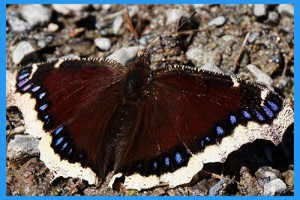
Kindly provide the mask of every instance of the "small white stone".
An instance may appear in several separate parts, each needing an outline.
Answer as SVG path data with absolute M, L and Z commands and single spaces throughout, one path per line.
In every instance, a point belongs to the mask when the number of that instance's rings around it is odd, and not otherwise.
M 35 50 L 30 43 L 26 41 L 21 41 L 23 42 L 18 43 L 15 47 L 12 53 L 12 59 L 15 64 L 19 64 L 24 58 L 27 55 L 35 51 Z
M 106 38 L 95 38 L 94 41 L 95 45 L 101 50 L 106 51 L 110 49 L 111 47 L 111 43 L 110 39 Z
M 264 190 L 263 195 L 268 196 L 273 196 L 277 194 L 277 195 L 283 193 L 286 189 L 287 188 L 285 184 L 282 180 L 277 178 L 278 179 L 275 179 L 264 185 Z
M 226 18 L 223 16 L 219 16 L 215 18 L 208 22 L 208 26 L 213 26 L 213 25 L 217 26 L 221 26 L 224 25 L 225 21 L 226 23 Z
M 294 6 L 291 4 L 280 4 L 277 9 L 278 11 L 281 15 L 294 16 Z
M 257 83 L 265 85 L 265 86 L 269 88 L 267 89 L 273 90 L 272 86 L 273 84 L 273 79 L 267 74 L 259 69 L 259 68 L 252 64 L 250 64 L 245 67 L 252 73 L 252 74 L 256 79 L 256 81 Z
M 55 11 L 62 14 L 67 15 L 71 13 L 77 14 L 81 12 L 84 9 L 90 5 L 84 4 L 53 4 L 52 6 Z
M 253 8 L 253 12 L 256 17 L 261 17 L 266 16 L 267 12 L 266 5 L 264 4 L 254 4 Z
M 116 61 L 123 65 L 125 65 L 127 62 L 135 57 L 136 57 L 138 51 L 138 47 L 136 46 L 132 46 L 134 47 L 125 47 L 120 49 L 116 51 L 108 57 L 108 58 Z
M 40 4 L 26 4 L 21 7 L 21 14 L 24 19 L 31 25 L 34 26 L 38 24 L 43 24 L 49 21 L 51 17 L 52 14 L 50 9 Z
M 120 16 L 116 17 L 113 23 L 113 28 L 112 26 L 113 32 L 116 36 L 117 35 L 123 23 L 123 16 Z
M 23 156 L 30 156 L 37 155 L 39 152 L 38 148 L 39 140 L 29 135 L 16 135 L 14 139 L 9 142 L 7 146 L 7 158 L 14 160 L 22 157 Z
M 168 9 L 164 12 L 166 12 L 167 19 L 166 20 L 166 25 L 170 25 L 176 23 L 180 20 L 181 17 L 189 17 L 189 14 L 185 11 L 181 9 Z
M 53 32 L 57 31 L 59 28 L 59 26 L 58 25 L 54 23 L 50 23 L 48 26 L 48 31 Z

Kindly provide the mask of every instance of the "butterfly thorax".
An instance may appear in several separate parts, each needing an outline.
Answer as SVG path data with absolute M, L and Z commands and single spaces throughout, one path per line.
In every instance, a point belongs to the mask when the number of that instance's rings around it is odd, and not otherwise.
M 137 60 L 134 65 L 128 72 L 126 76 L 124 88 L 124 93 L 127 100 L 130 100 L 135 101 L 139 98 L 141 98 L 143 94 L 144 86 L 145 86 L 151 71 L 148 63 L 145 59 L 145 57 L 141 56 L 143 57 L 138 57 Z

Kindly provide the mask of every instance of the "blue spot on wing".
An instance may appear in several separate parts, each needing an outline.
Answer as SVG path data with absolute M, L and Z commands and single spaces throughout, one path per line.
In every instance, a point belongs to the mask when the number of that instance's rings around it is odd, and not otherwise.
M 260 121 L 264 121 L 265 120 L 263 116 L 262 117 L 261 113 L 256 110 L 255 111 L 257 117 Z
M 170 159 L 171 158 L 167 157 L 165 159 L 165 165 L 166 167 L 170 166 Z
M 276 104 L 269 100 L 267 100 L 268 105 L 270 106 L 273 111 L 277 111 L 278 110 L 278 106 Z
M 230 121 L 233 126 L 237 121 L 236 117 L 234 115 L 230 115 Z
M 156 170 L 158 165 L 159 164 L 155 161 L 154 163 L 153 161 L 153 169 Z
M 57 135 L 64 129 L 64 126 L 63 125 L 61 126 L 54 131 L 54 134 Z
M 175 156 L 175 160 L 177 164 L 178 164 L 182 163 L 183 159 L 179 152 L 176 152 Z
M 29 80 L 27 77 L 26 79 L 24 79 L 19 82 L 18 83 L 17 85 L 19 88 L 26 84 Z
M 222 127 L 218 126 L 216 127 L 217 135 L 220 136 L 221 136 L 225 134 L 224 129 L 223 131 Z
M 42 86 L 36 86 L 34 87 L 33 87 L 31 91 L 34 92 L 38 91 L 41 87 Z
M 28 77 L 30 74 L 31 73 L 23 73 L 25 74 L 21 74 L 18 78 L 18 80 L 21 80 Z
M 39 94 L 38 98 L 41 99 L 47 94 L 44 92 L 43 92 Z
M 30 83 L 28 84 L 21 89 L 24 93 L 25 92 L 29 89 L 30 89 L 33 84 L 34 83 Z
M 65 142 L 62 147 L 61 149 L 62 151 L 67 147 L 68 143 L 69 142 Z
M 47 102 L 46 104 L 44 104 L 41 106 L 39 108 L 40 111 L 44 111 L 46 108 L 47 110 L 48 104 Z
M 210 142 L 212 140 L 207 136 L 206 135 L 205 140 L 206 142 Z
M 271 118 L 275 115 L 273 113 L 268 107 L 264 106 L 263 106 L 263 108 L 268 117 Z
M 250 119 L 251 117 L 250 113 L 249 112 L 244 110 L 242 113 L 245 118 Z
M 68 152 L 68 156 L 69 155 L 72 153 L 73 149 L 71 147 Z
M 63 141 L 64 137 L 61 137 L 57 139 L 55 143 L 55 146 L 57 146 Z

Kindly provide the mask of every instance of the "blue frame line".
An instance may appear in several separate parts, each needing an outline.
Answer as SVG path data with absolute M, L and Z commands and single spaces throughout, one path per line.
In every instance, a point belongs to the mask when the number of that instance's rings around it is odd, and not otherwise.
M 35 4 L 72 3 L 76 4 L 83 3 L 90 3 L 94 4 L 105 3 L 136 4 L 146 3 L 157 4 L 178 4 L 182 3 L 187 4 L 199 3 L 204 4 L 218 3 L 235 4 L 239 3 L 256 4 L 260 3 L 269 4 L 294 4 L 295 13 L 294 50 L 295 50 L 294 55 L 299 55 L 294 57 L 294 65 L 298 67 L 295 67 L 295 82 L 294 86 L 295 96 L 294 106 L 295 114 L 295 137 L 294 141 L 300 141 L 299 128 L 299 115 L 300 111 L 299 102 L 299 96 L 300 84 L 299 80 L 300 76 L 300 68 L 299 70 L 300 63 L 299 59 L 300 51 L 300 27 L 299 23 L 300 11 L 300 1 L 296 0 L 251 0 L 247 1 L 239 0 L 232 0 L 222 1 L 218 0 L 214 1 L 208 0 L 191 0 L 187 1 L 181 0 L 145 0 L 141 1 L 135 0 L 111 0 L 107 1 L 99 0 L 89 0 L 85 1 L 81 0 L 55 0 L 51 1 L 47 0 L 1 0 L 0 3 L 0 47 L 1 45 L 0 52 L 1 57 L 0 62 L 0 82 L 1 86 L 0 93 L 0 99 L 1 103 L 0 110 L 0 125 L 1 129 L 0 150 L 1 151 L 0 156 L 1 161 L 0 168 L 1 177 L 0 182 L 0 199 L 40 199 L 41 197 L 6 197 L 6 140 L 5 136 L 6 130 L 6 94 L 5 90 L 6 84 L 6 14 L 6 4 Z M 299 154 L 300 150 L 300 145 L 295 144 L 295 174 L 294 178 L 295 184 L 295 196 L 289 197 L 279 197 L 285 199 L 300 199 L 299 188 L 299 183 L 300 179 L 299 170 L 300 158 Z M 244 199 L 274 199 L 278 197 L 241 197 Z M 210 199 L 224 199 L 227 197 L 204 197 Z M 99 197 L 84 197 L 71 197 L 74 198 L 82 198 L 86 199 L 99 198 Z M 106 199 L 111 199 L 117 197 L 100 197 Z M 187 197 L 190 199 L 199 199 L 199 197 Z M 139 198 L 151 199 L 154 197 L 140 197 Z M 42 197 L 45 199 L 51 199 L 56 197 Z M 176 199 L 181 199 L 181 197 L 172 197 Z M 167 197 L 155 197 L 158 198 L 169 198 Z M 131 197 L 120 197 L 125 199 Z M 232 197 L 237 199 L 238 197 Z

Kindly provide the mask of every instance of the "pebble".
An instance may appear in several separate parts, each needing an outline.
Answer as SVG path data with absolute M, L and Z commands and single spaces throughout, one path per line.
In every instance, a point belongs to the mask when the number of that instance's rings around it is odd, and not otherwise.
M 226 20 L 227 19 L 223 16 L 219 16 L 215 18 L 208 22 L 208 26 L 213 26 L 214 25 L 218 27 L 219 26 L 221 26 L 225 24 Z
M 259 68 L 252 64 L 248 64 L 246 67 L 252 74 L 255 78 L 257 83 L 262 84 L 271 90 L 273 90 L 272 86 L 273 84 L 273 79 L 267 74 L 259 69 Z
M 255 33 L 251 33 L 248 38 L 248 42 L 251 43 L 253 43 L 259 35 L 259 32 L 253 32 Z
M 24 133 L 25 129 L 25 127 L 23 126 L 19 126 L 15 128 L 14 129 L 13 131 L 15 135 L 16 134 Z
M 289 16 L 292 17 L 294 16 L 294 6 L 291 4 L 280 4 L 277 9 L 280 14 L 283 15 Z
M 193 186 L 191 189 L 191 194 L 194 196 L 207 196 L 208 194 L 208 187 L 207 189 L 208 181 L 205 179 L 203 179 L 194 185 Z
M 12 31 L 15 32 L 22 32 L 27 31 L 32 29 L 32 25 L 31 25 L 27 22 L 21 19 L 20 18 L 17 13 L 18 12 L 10 11 L 7 14 L 7 19 L 8 23 L 10 26 Z
M 258 178 L 265 179 L 263 178 L 268 178 L 269 180 L 273 180 L 277 178 L 280 178 L 281 175 L 279 170 L 273 169 L 272 167 L 266 166 L 262 166 L 264 167 L 260 167 L 255 173 L 255 176 Z
M 102 8 L 103 10 L 107 10 L 111 9 L 112 5 L 113 4 L 102 4 Z
M 267 14 L 267 8 L 265 4 L 254 4 L 253 8 L 253 12 L 256 17 L 265 17 Z
M 175 23 L 179 23 L 177 22 L 179 21 L 181 17 L 189 17 L 189 13 L 188 13 L 185 11 L 181 9 L 168 9 L 164 12 L 166 12 L 167 19 L 166 20 L 166 25 L 170 25 Z
M 271 196 L 278 195 L 282 193 L 286 190 L 287 187 L 286 186 L 282 180 L 277 178 L 278 179 L 275 179 L 271 181 L 270 182 L 265 184 L 264 187 L 263 195 L 267 196 Z
M 123 16 L 118 16 L 114 19 L 113 24 L 113 28 L 112 26 L 113 32 L 116 36 L 117 35 L 123 23 Z
M 59 26 L 58 25 L 54 23 L 50 23 L 48 26 L 48 31 L 52 32 L 56 32 L 59 28 Z
M 268 21 L 271 23 L 277 24 L 279 21 L 279 16 L 277 12 L 271 11 L 270 13 L 269 11 L 268 17 Z
M 139 49 L 137 46 L 133 46 L 131 47 L 124 47 L 116 51 L 112 54 L 108 56 L 108 58 L 116 61 L 125 66 L 126 63 L 136 57 L 137 53 Z
M 15 160 L 19 158 L 23 158 L 25 156 L 34 156 L 39 154 L 38 143 L 39 145 L 39 140 L 29 135 L 15 135 L 15 138 L 8 143 L 7 148 L 7 158 L 11 160 Z
M 31 26 L 35 26 L 40 24 L 44 24 L 50 21 L 52 14 L 50 9 L 40 4 L 26 4 L 21 7 L 21 11 L 20 11 L 22 16 Z
M 285 182 L 289 187 L 293 187 L 294 185 L 294 172 L 293 170 L 289 170 L 283 173 L 282 172 L 282 176 L 285 178 Z
M 106 38 L 95 38 L 94 41 L 95 45 L 101 50 L 106 51 L 110 49 L 111 47 L 111 43 L 110 39 Z
M 30 43 L 26 41 L 21 41 L 23 42 L 18 43 L 15 47 L 12 53 L 12 59 L 15 64 L 19 64 L 24 58 L 26 56 L 30 54 L 31 53 L 35 52 L 35 50 Z
M 57 12 L 62 14 L 65 15 L 73 14 L 78 15 L 82 12 L 81 11 L 88 7 L 90 5 L 84 4 L 52 4 L 52 8 Z
M 225 42 L 236 41 L 236 37 L 232 35 L 225 35 L 223 36 L 222 37 L 222 38 Z
M 214 60 L 214 52 L 210 51 L 206 49 L 201 45 L 194 47 L 190 47 L 187 51 L 186 53 L 187 59 L 191 60 L 195 66 L 201 67 L 202 66 L 209 62 L 213 62 Z
M 203 67 L 202 65 L 201 69 L 215 72 L 219 73 L 223 73 L 223 71 L 216 65 L 212 62 L 210 62 L 206 63 Z
M 149 44 L 153 39 L 153 35 L 149 34 L 149 35 L 142 36 L 138 41 L 140 45 L 144 45 L 142 46 Z

